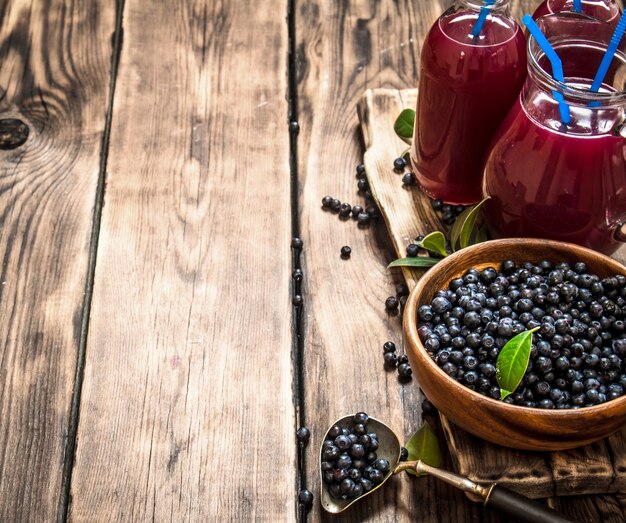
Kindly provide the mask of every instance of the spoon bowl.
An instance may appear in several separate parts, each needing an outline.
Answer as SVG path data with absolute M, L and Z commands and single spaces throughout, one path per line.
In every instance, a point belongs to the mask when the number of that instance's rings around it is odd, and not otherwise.
M 361 500 L 366 496 L 372 493 L 385 484 L 387 480 L 391 477 L 400 459 L 401 449 L 401 445 L 395 433 L 386 425 L 375 418 L 370 417 L 367 424 L 369 432 L 375 432 L 378 436 L 379 447 L 376 451 L 378 458 L 386 459 L 390 464 L 390 469 L 384 476 L 383 480 L 377 485 L 369 491 L 354 499 L 336 499 L 331 496 L 327 485 L 322 480 L 321 485 L 321 496 L 320 496 L 322 507 L 328 512 L 335 514 L 341 513 L 356 502 Z M 331 428 L 335 426 L 350 429 L 354 425 L 353 414 L 339 419 L 331 425 L 325 434 L 324 440 L 326 440 Z M 323 450 L 323 443 L 320 449 L 318 467 L 322 460 Z

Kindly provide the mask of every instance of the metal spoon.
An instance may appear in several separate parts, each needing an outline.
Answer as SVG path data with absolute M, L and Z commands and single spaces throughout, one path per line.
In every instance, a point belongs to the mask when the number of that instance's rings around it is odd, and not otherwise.
M 475 483 L 469 479 L 447 471 L 430 466 L 421 461 L 400 462 L 401 444 L 395 433 L 385 423 L 370 417 L 368 423 L 368 429 L 378 435 L 379 446 L 377 453 L 379 458 L 387 459 L 391 465 L 390 471 L 384 475 L 383 481 L 374 488 L 355 499 L 338 500 L 332 497 L 325 482 L 321 481 L 321 502 L 324 509 L 331 513 L 338 514 L 384 485 L 391 476 L 407 470 L 412 470 L 419 474 L 428 474 L 439 479 L 468 493 L 471 499 L 481 501 L 486 505 L 520 522 L 529 523 L 572 523 L 573 520 L 551 509 L 543 504 L 525 497 L 515 492 L 500 486 L 495 483 L 485 486 Z M 353 428 L 353 415 L 341 418 L 331 425 L 324 438 L 328 436 L 330 429 L 336 425 L 342 428 Z M 323 450 L 323 444 L 320 450 L 320 464 Z

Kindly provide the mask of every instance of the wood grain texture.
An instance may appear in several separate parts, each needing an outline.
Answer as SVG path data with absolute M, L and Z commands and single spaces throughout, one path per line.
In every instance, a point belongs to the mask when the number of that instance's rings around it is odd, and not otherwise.
M 362 161 L 356 106 L 365 89 L 397 86 L 412 87 L 417 78 L 420 46 L 426 31 L 443 9 L 443 2 L 320 0 L 297 2 L 298 92 L 300 131 L 299 140 L 299 210 L 304 243 L 305 303 L 305 419 L 313 434 L 307 453 L 307 485 L 317 497 L 321 486 L 318 470 L 319 446 L 329 423 L 341 416 L 363 410 L 389 424 L 403 442 L 421 426 L 421 394 L 414 384 L 399 384 L 396 373 L 383 370 L 382 345 L 386 340 L 394 340 L 401 351 L 401 328 L 399 318 L 385 313 L 384 302 L 400 279 L 400 272 L 384 269 L 395 255 L 381 221 L 367 229 L 360 229 L 353 220 L 342 221 L 336 216 L 321 209 L 321 198 L 330 195 L 353 204 L 361 204 L 363 198 L 357 194 L 355 168 Z M 430 478 L 413 478 L 404 475 L 392 479 L 385 487 L 338 516 L 331 517 L 333 521 L 471 521 L 483 518 L 483 509 L 467 500 L 461 493 Z M 316 502 L 310 515 L 310 521 L 331 521 Z M 348 261 L 339 258 L 342 245 L 352 246 L 352 256 Z M 395 175 L 400 190 L 400 179 Z
M 286 78 L 287 35 L 286 2 L 277 0 L 229 2 L 197 1 L 150 2 L 126 0 L 124 12 L 124 39 L 114 106 L 107 184 L 95 279 L 70 517 L 71 521 L 195 521 L 246 520 L 279 521 L 295 518 L 295 428 L 292 395 L 290 265 L 290 221 Z
M 50 0 L 42 2 L 5 0 L 0 5 L 0 119 L 20 119 L 28 128 L 28 136 L 22 146 L 13 126 L 4 126 L 0 154 L 0 342 L 0 522 L 53 521 L 58 517 L 64 459 L 86 287 L 93 210 L 100 167 L 100 147 L 105 125 L 111 65 L 111 38 L 115 25 L 115 7 L 111 2 Z

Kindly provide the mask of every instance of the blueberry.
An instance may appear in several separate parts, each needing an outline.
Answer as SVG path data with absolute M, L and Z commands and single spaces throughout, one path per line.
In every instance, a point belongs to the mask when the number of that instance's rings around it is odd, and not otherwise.
M 298 441 L 304 444 L 305 444 L 309 441 L 310 437 L 310 432 L 308 428 L 303 426 L 299 428 L 296 432 L 296 437 Z
M 384 459 L 378 459 L 373 463 L 374 468 L 384 473 L 388 472 L 390 469 L 390 464 L 388 460 Z
M 483 363 L 479 365 L 479 369 L 482 373 L 482 374 L 488 378 L 494 377 L 496 374 L 496 367 L 491 363 Z
M 451 303 L 445 298 L 441 297 L 437 297 L 432 301 L 431 306 L 433 311 L 438 314 L 442 314 L 450 310 L 452 307 Z
M 420 320 L 427 322 L 432 320 L 434 316 L 434 312 L 431 306 L 429 305 L 423 305 L 418 308 L 418 313 Z
M 305 489 L 301 489 L 298 494 L 298 502 L 308 508 L 312 506 L 313 500 L 313 495 L 309 490 Z
M 479 376 L 477 372 L 471 370 L 466 372 L 465 372 L 463 376 L 464 383 L 469 386 L 472 386 L 476 384 L 479 378 Z
M 440 347 L 443 341 L 437 334 L 433 333 L 428 336 L 424 342 L 424 346 L 428 352 L 432 352 L 433 353 L 437 351 Z M 442 338 L 448 333 L 441 333 Z M 450 337 L 448 334 L 448 338 Z
M 419 251 L 420 247 L 416 244 L 412 243 L 407 246 L 406 251 L 407 257 L 414 257 L 418 256 Z
M 388 353 L 384 353 L 383 357 L 384 361 L 384 365 L 389 368 L 395 368 L 397 364 L 397 357 L 395 353 L 387 352 Z
M 540 400 L 539 405 L 540 408 L 547 409 L 552 409 L 554 408 L 554 404 L 552 400 L 547 398 Z
M 378 484 L 382 482 L 384 478 L 384 473 L 379 470 L 374 468 L 370 473 L 368 479 L 374 484 Z
M 353 428 L 354 432 L 358 435 L 362 435 L 367 433 L 367 430 L 365 424 L 361 423 L 356 423 Z
M 344 435 L 340 435 L 335 438 L 334 442 L 336 447 L 337 447 L 341 450 L 346 450 L 350 447 L 351 443 L 349 437 Z
M 364 412 L 358 412 L 354 415 L 353 420 L 355 424 L 361 424 L 366 425 L 369 421 L 369 415 Z
M 341 491 L 343 494 L 347 494 L 351 493 L 354 487 L 354 481 L 349 478 L 345 478 L 341 483 Z
M 397 311 L 399 304 L 398 299 L 394 296 L 389 296 L 385 301 L 385 309 L 388 311 Z
M 369 224 L 370 222 L 370 216 L 367 212 L 362 212 L 358 214 L 357 218 L 359 225 L 365 226 Z
M 464 325 L 471 329 L 475 328 L 481 325 L 482 321 L 480 315 L 476 312 L 471 311 L 464 316 L 463 321 Z
M 409 292 L 409 290 L 406 284 L 402 283 L 396 285 L 396 294 L 399 296 L 408 296 Z
M 333 446 L 326 447 L 323 451 L 323 457 L 324 461 L 333 461 L 335 460 L 340 456 L 341 452 L 339 448 L 333 445 Z
M 404 378 L 405 379 L 410 378 L 412 374 L 412 370 L 409 364 L 407 363 L 403 363 L 398 365 L 398 373 L 400 378 Z
M 363 445 L 359 443 L 356 443 L 351 445 L 350 450 L 350 456 L 357 459 L 363 457 L 365 454 L 365 449 Z M 353 464 L 354 466 L 354 461 Z
M 340 455 L 336 461 L 336 467 L 340 469 L 345 469 L 345 470 L 349 469 L 352 465 L 352 458 L 346 453 L 344 453 Z
M 394 169 L 395 170 L 399 172 L 403 170 L 406 166 L 406 162 L 404 158 L 403 157 L 399 157 L 395 159 L 393 163 Z
M 362 476 L 361 475 L 361 471 L 357 468 L 352 468 L 348 470 L 348 477 L 354 481 L 356 482 L 360 480 Z
M 411 186 L 416 184 L 417 180 L 415 174 L 412 172 L 406 172 L 402 177 L 402 183 L 405 185 Z

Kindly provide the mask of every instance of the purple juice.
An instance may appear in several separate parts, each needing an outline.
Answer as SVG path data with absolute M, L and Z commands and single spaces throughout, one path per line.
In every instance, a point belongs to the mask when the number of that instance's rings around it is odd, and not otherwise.
M 617 108 L 600 111 L 589 119 L 582 118 L 588 109 L 571 108 L 574 124 L 564 132 L 556 105 L 543 93 L 522 104 L 521 96 L 494 138 L 494 145 L 488 156 L 485 169 L 484 192 L 492 197 L 485 206 L 485 215 L 491 230 L 496 236 L 515 237 L 541 237 L 576 243 L 609 254 L 613 253 L 621 244 L 612 237 L 617 222 L 626 215 L 626 140 L 615 130 Z M 581 111 L 581 118 L 576 117 L 576 111 Z
M 481 200 L 482 169 L 485 153 L 493 135 L 513 104 L 523 84 L 526 73 L 525 37 L 513 18 L 495 13 L 489 15 L 479 36 L 473 39 L 471 33 L 478 17 L 478 11 L 467 8 L 447 12 L 433 25 L 423 45 L 414 137 L 411 152 L 411 162 L 420 186 L 429 196 L 456 204 L 470 204 Z

